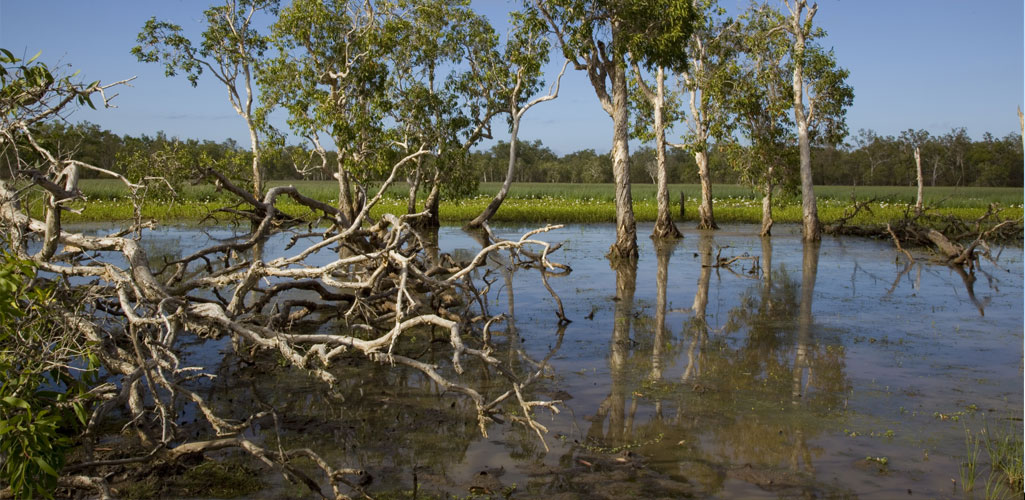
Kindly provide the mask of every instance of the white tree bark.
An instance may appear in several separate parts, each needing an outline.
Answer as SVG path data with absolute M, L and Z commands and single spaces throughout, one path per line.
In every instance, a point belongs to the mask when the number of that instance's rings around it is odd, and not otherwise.
M 638 255 L 636 239 L 636 223 L 632 206 L 632 196 L 629 175 L 629 138 L 628 95 L 625 65 L 621 58 L 613 63 L 614 68 L 610 75 L 612 82 L 612 116 L 614 124 L 613 135 L 612 156 L 615 187 L 616 219 L 617 232 L 616 241 L 610 248 L 609 255 L 615 259 L 636 259 Z
M 658 239 L 677 239 L 683 236 L 672 221 L 668 187 L 668 175 L 666 161 L 666 149 L 667 145 L 665 135 L 664 115 L 665 93 L 665 72 L 663 67 L 658 67 L 656 77 L 656 92 L 653 100 L 654 128 L 656 143 L 656 165 L 657 189 L 656 193 L 657 207 L 657 219 L 653 230 L 652 237 Z
M 558 96 L 561 80 L 570 61 L 566 60 L 561 70 L 549 93 L 533 100 L 520 109 L 517 104 L 517 100 L 522 82 L 521 72 L 517 73 L 516 84 L 509 98 L 510 112 L 512 123 L 510 138 L 509 155 L 506 177 L 499 191 L 483 212 L 467 224 L 467 228 L 478 228 L 488 221 L 498 210 L 508 194 L 516 172 L 515 168 L 517 156 L 517 141 L 520 123 L 523 116 L 530 108 L 539 103 L 556 99 Z
M 688 73 L 684 73 L 683 76 L 689 90 L 689 104 L 691 112 L 689 119 L 691 131 L 693 135 L 693 153 L 698 170 L 701 187 L 701 198 L 699 206 L 699 229 L 718 229 L 713 212 L 713 202 L 711 182 L 708 163 L 707 145 L 708 137 L 708 127 L 706 110 L 704 104 L 698 104 L 698 94 L 702 91 L 694 77 Z M 704 64 L 703 45 L 698 38 L 695 46 L 698 53 L 696 57 L 692 58 L 696 73 L 704 70 Z
M 766 237 L 771 235 L 771 229 L 774 222 L 772 218 L 772 198 L 774 187 L 772 180 L 774 167 L 769 165 L 766 177 L 767 179 L 762 202 L 762 219 L 760 236 Z
M 793 75 L 794 115 L 798 130 L 801 188 L 802 186 L 802 218 L 803 238 L 807 241 L 815 241 L 821 239 L 821 226 L 818 216 L 811 165 L 811 156 L 809 130 L 813 112 L 811 107 L 806 112 L 804 91 L 803 60 L 806 39 L 817 9 L 817 4 L 808 9 L 804 20 L 800 19 L 802 12 L 807 6 L 806 0 L 787 0 L 787 6 L 790 11 L 789 30 L 794 37 L 793 54 L 794 71 Z
M 718 229 L 713 213 L 713 203 L 712 192 L 707 153 L 704 151 L 697 151 L 694 155 L 699 171 L 699 177 L 701 184 L 701 201 L 699 207 L 699 229 Z
M 916 166 L 917 190 L 917 195 L 915 209 L 916 214 L 921 214 L 923 209 L 923 182 L 924 184 L 920 152 L 920 148 L 916 146 L 914 150 L 914 155 Z

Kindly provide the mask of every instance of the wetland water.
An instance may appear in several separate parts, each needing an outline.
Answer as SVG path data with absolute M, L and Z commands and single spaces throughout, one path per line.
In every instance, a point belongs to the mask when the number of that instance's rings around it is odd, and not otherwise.
M 676 246 L 656 249 L 647 237 L 640 237 L 641 255 L 637 266 L 612 269 L 603 255 L 614 238 L 613 225 L 574 225 L 538 236 L 563 245 L 552 260 L 572 266 L 569 275 L 548 278 L 572 323 L 560 329 L 555 306 L 536 269 L 506 270 L 501 253 L 490 262 L 495 271 L 488 299 L 492 313 L 507 312 L 511 319 L 495 333 L 499 359 L 523 349 L 535 360 L 549 359 L 551 375 L 529 389 L 535 398 L 564 399 L 560 415 L 538 412 L 550 451 L 526 428 L 508 423 L 490 425 L 487 438 L 480 436 L 469 401 L 441 391 L 415 372 L 357 362 L 337 368 L 343 384 L 331 392 L 294 370 L 217 365 L 227 341 L 194 344 L 190 360 L 223 375 L 209 389 L 211 400 L 225 409 L 252 398 L 280 409 L 281 420 L 261 423 L 254 434 L 271 433 L 275 425 L 290 447 L 310 446 L 340 466 L 363 467 L 374 477 L 369 492 L 419 489 L 419 493 L 466 495 L 472 492 L 524 498 L 834 497 L 962 497 L 959 464 L 966 453 L 965 430 L 1021 431 L 1023 406 L 1023 313 L 1022 250 L 1007 247 L 995 265 L 984 260 L 970 291 L 959 272 L 920 260 L 910 267 L 889 242 L 826 237 L 819 245 L 803 245 L 796 226 L 777 228 L 778 235 L 763 241 L 754 226 L 731 226 L 716 232 L 688 231 Z M 151 233 L 151 255 L 185 253 L 208 242 L 208 235 L 190 228 L 171 228 Z M 467 258 L 481 246 L 461 229 L 446 227 L 439 232 L 440 251 Z M 268 478 L 268 498 L 294 493 L 294 487 Z M 718 257 L 759 257 L 759 261 L 739 260 L 730 269 L 707 267 Z M 515 239 L 532 227 L 496 227 L 497 235 Z M 264 255 L 272 256 L 284 246 L 286 240 L 269 242 Z M 468 369 L 464 377 L 481 377 L 481 371 Z M 650 225 L 640 225 L 638 235 L 650 234 Z

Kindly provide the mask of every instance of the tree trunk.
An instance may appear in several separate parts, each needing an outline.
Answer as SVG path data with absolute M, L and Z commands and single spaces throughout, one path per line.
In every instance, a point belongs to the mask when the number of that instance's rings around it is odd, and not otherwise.
M 466 225 L 467 228 L 474 229 L 479 228 L 491 218 L 498 210 L 509 192 L 515 173 L 515 166 L 517 150 L 517 140 L 520 118 L 514 111 L 512 118 L 513 121 L 510 139 L 509 154 L 509 158 L 506 177 L 500 189 L 493 199 L 484 210 L 484 211 Z
M 760 236 L 765 237 L 770 236 L 773 223 L 772 214 L 772 197 L 774 186 L 771 180 L 766 182 L 766 187 L 762 202 L 762 220 Z M 768 175 L 771 178 L 773 168 L 769 166 Z
M 805 241 L 817 241 L 821 239 L 821 225 L 817 213 L 817 206 L 812 175 L 811 164 L 810 142 L 807 125 L 799 126 L 800 168 L 800 174 L 802 186 L 802 210 L 803 236 Z
M 343 161 L 339 158 L 337 166 L 337 170 L 335 177 L 338 182 L 339 191 L 338 206 L 339 210 L 349 223 L 354 220 L 355 216 L 351 195 L 351 188 L 349 176 L 343 165 Z
M 772 239 L 768 237 L 761 237 L 761 244 L 762 253 L 761 258 L 761 266 L 763 275 L 762 298 L 762 305 L 767 308 L 770 315 L 772 314 L 773 307 L 772 290 L 772 262 L 773 250 Z
M 703 151 L 699 151 L 695 153 L 695 160 L 698 167 L 701 186 L 701 202 L 699 206 L 699 229 L 718 229 L 713 213 L 711 184 L 709 172 L 707 152 Z
M 415 226 L 422 228 L 434 228 L 440 226 L 440 185 L 441 179 L 440 168 L 435 173 L 430 193 L 425 201 L 424 208 L 428 215 L 419 219 Z
M 638 256 L 636 237 L 636 223 L 632 206 L 632 200 L 629 177 L 629 160 L 628 131 L 629 127 L 628 112 L 628 96 L 625 65 L 619 57 L 611 74 L 612 84 L 613 118 L 614 125 L 613 134 L 612 156 L 615 191 L 617 235 L 615 243 L 610 247 L 609 258 L 635 260 Z
M 811 158 L 809 128 L 811 117 L 807 115 L 804 107 L 803 82 L 803 59 L 805 48 L 805 29 L 800 20 L 801 9 L 805 6 L 803 2 L 797 2 L 796 7 L 792 9 L 791 25 L 795 39 L 793 50 L 794 68 L 793 74 L 794 114 L 798 130 L 800 165 L 800 175 L 802 187 L 802 213 L 803 235 L 805 241 L 816 241 L 821 239 L 821 226 L 818 217 L 811 166 Z M 814 5 L 808 15 L 807 24 L 809 29 L 816 8 Z
M 670 202 L 669 198 L 666 159 L 666 144 L 663 117 L 665 79 L 663 67 L 659 67 L 657 73 L 657 91 L 656 98 L 653 103 L 654 107 L 654 128 L 656 140 L 657 180 L 657 219 L 651 236 L 656 239 L 679 239 L 683 236 L 673 222 L 670 211 Z
M 264 181 L 263 170 L 261 164 L 261 155 L 260 151 L 259 138 L 256 132 L 254 123 L 247 115 L 246 120 L 249 130 L 251 144 L 251 148 L 253 156 L 252 161 L 253 183 L 253 195 L 258 199 L 262 199 L 262 195 L 264 187 Z
M 921 161 L 920 151 L 917 146 L 914 151 L 914 156 L 916 164 L 917 190 L 917 196 L 915 210 L 916 215 L 921 215 L 923 208 L 923 175 Z
M 411 214 L 416 213 L 416 199 L 420 181 L 419 166 L 419 159 L 416 169 L 407 179 L 407 183 L 409 187 L 407 203 L 407 214 Z
M 1025 147 L 1025 116 L 1020 107 L 1017 108 L 1017 112 L 1019 119 L 1022 133 L 1023 147 Z

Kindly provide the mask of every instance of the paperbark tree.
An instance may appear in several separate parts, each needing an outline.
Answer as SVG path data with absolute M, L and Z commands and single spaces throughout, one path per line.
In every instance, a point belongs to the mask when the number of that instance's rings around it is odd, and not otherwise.
M 787 112 L 792 106 L 792 87 L 789 82 L 790 69 L 786 59 L 789 52 L 789 45 L 778 28 L 785 21 L 779 12 L 765 5 L 756 5 L 743 14 L 739 35 L 726 40 L 736 45 L 737 58 L 723 69 L 732 84 L 723 99 L 728 115 L 734 122 L 729 126 L 747 140 L 747 146 L 734 140 L 721 145 L 734 168 L 738 170 L 742 179 L 761 190 L 763 195 L 761 233 L 763 237 L 771 236 L 772 223 L 772 198 L 777 185 L 790 183 L 792 178 L 788 168 L 794 158 L 792 145 L 796 142 L 792 132 L 793 124 Z
M 921 215 L 923 208 L 923 179 L 921 159 L 920 148 L 916 147 L 914 150 L 914 155 L 916 167 L 917 191 L 915 210 L 916 214 Z
M 667 101 L 665 78 L 665 69 L 661 66 L 657 68 L 655 78 L 655 89 L 650 88 L 645 82 L 640 67 L 634 63 L 635 81 L 640 92 L 639 100 L 643 100 L 638 106 L 638 125 L 634 135 L 646 140 L 654 139 L 656 159 L 655 169 L 657 216 L 652 235 L 653 239 L 682 239 L 682 234 L 673 222 L 671 215 L 668 188 L 668 175 L 666 163 L 666 148 L 667 144 L 665 131 L 667 119 L 666 105 Z M 651 127 L 646 125 L 650 119 Z
M 859 156 L 864 156 L 864 160 L 868 165 L 868 171 L 863 179 L 864 185 L 875 185 L 877 177 L 876 171 L 879 167 L 891 161 L 890 149 L 886 143 L 886 138 L 879 136 L 872 130 L 859 129 L 858 133 L 854 140 L 858 148 L 855 153 Z
M 661 0 L 646 2 L 617 2 L 597 0 L 526 0 L 526 13 L 537 22 L 543 23 L 555 38 L 564 55 L 578 70 L 585 71 L 602 107 L 614 121 L 611 153 L 615 186 L 617 237 L 609 252 L 610 259 L 637 259 L 636 227 L 629 181 L 629 101 L 626 71 L 629 60 L 647 68 L 660 67 L 679 69 L 686 67 L 685 45 L 694 23 L 693 5 L 687 0 Z
M 476 177 L 469 167 L 469 149 L 484 139 L 491 138 L 491 120 L 508 106 L 507 67 L 498 48 L 498 36 L 485 18 L 473 12 L 466 3 L 459 0 L 400 0 L 389 5 L 389 25 L 398 48 L 390 53 L 392 101 L 397 103 L 391 115 L 397 126 L 412 142 L 430 144 L 438 153 L 435 161 L 420 163 L 411 175 L 410 206 L 414 206 L 419 182 L 429 179 L 429 193 L 424 203 L 425 216 L 417 224 L 436 227 L 440 224 L 438 216 L 441 197 L 447 193 L 453 195 L 468 194 L 476 185 Z
M 570 61 L 566 61 L 547 94 L 528 100 L 541 86 L 542 66 L 547 63 L 550 44 L 538 29 L 537 23 L 526 22 L 522 15 L 514 13 L 515 30 L 509 37 L 503 59 L 509 66 L 496 69 L 496 73 L 504 77 L 508 75 L 504 88 L 496 93 L 507 100 L 510 126 L 509 155 L 506 176 L 498 192 L 482 213 L 467 224 L 467 228 L 478 228 L 487 222 L 498 210 L 506 198 L 516 173 L 518 137 L 520 123 L 524 114 L 531 108 L 540 103 L 557 99 L 561 80 Z
M 787 0 L 786 5 L 791 14 L 785 29 L 791 34 L 793 42 L 792 56 L 793 62 L 793 111 L 797 128 L 800 159 L 800 171 L 802 202 L 802 221 L 803 237 L 807 242 L 821 239 L 821 226 L 817 212 L 817 206 L 811 169 L 811 160 L 809 128 L 813 109 L 806 109 L 804 101 L 805 86 L 803 73 L 804 69 L 804 57 L 807 43 L 812 36 L 812 22 L 817 10 L 817 3 L 808 9 L 802 22 L 801 16 L 807 6 L 806 0 Z
M 927 130 L 921 129 L 917 130 L 913 129 L 908 129 L 901 132 L 898 138 L 900 151 L 902 155 L 901 161 L 906 165 L 910 165 L 910 162 L 915 161 L 915 150 L 922 150 L 933 140 L 930 134 Z M 902 182 L 907 185 L 912 185 L 915 181 L 915 171 L 908 166 L 906 171 L 908 176 Z
M 687 49 L 689 60 L 687 69 L 679 73 L 681 88 L 687 92 L 690 113 L 687 117 L 688 132 L 682 143 L 671 143 L 672 146 L 692 153 L 697 164 L 701 190 L 698 228 L 703 229 L 717 229 L 713 211 L 713 199 L 708 159 L 709 141 L 713 138 L 727 136 L 730 122 L 724 101 L 732 90 L 729 71 L 737 56 L 734 45 L 729 40 L 737 26 L 718 5 L 716 0 L 695 0 L 694 5 L 700 17 L 695 29 L 689 38 Z
M 321 137 L 329 137 L 337 153 L 334 177 L 338 184 L 339 225 L 347 228 L 359 211 L 357 198 L 369 173 L 380 172 L 391 137 L 383 122 L 391 104 L 387 97 L 388 68 L 380 59 L 393 47 L 382 31 L 382 22 L 370 1 L 351 0 L 345 1 L 296 0 L 282 11 L 270 30 L 278 53 L 266 63 L 260 73 L 259 82 L 267 103 L 284 107 L 288 114 L 287 123 L 295 134 L 308 140 L 325 168 L 328 160 L 327 149 L 321 142 Z
M 62 487 L 93 490 L 103 498 L 112 497 L 107 480 L 124 464 L 179 463 L 181 459 L 232 448 L 242 451 L 321 498 L 345 498 L 359 492 L 364 471 L 334 465 L 311 448 L 287 449 L 279 438 L 275 449 L 252 440 L 258 426 L 278 428 L 278 412 L 291 411 L 258 398 L 238 399 L 225 411 L 196 380 L 213 379 L 219 366 L 277 361 L 331 388 L 347 382 L 333 365 L 344 360 L 414 371 L 437 392 L 465 398 L 483 436 L 497 413 L 509 412 L 509 420 L 542 435 L 545 429 L 532 418 L 539 406 L 556 411 L 555 401 L 531 401 L 527 387 L 550 370 L 519 351 L 509 364 L 495 357 L 489 333 L 503 318 L 489 315 L 478 270 L 495 252 L 516 252 L 513 264 L 556 272 L 559 266 L 548 260 L 552 246 L 531 236 L 555 228 L 546 227 L 515 240 L 496 240 L 465 262 L 432 258 L 406 216 L 383 215 L 377 223 L 366 223 L 370 211 L 406 164 L 431 152 L 423 148 L 394 160 L 380 189 L 355 216 L 350 227 L 280 224 L 279 198 L 287 196 L 310 211 L 338 221 L 339 209 L 304 196 L 293 186 L 273 187 L 260 200 L 208 165 L 195 165 L 196 173 L 216 181 L 262 213 L 250 233 L 220 241 L 162 264 L 146 255 L 146 241 L 157 222 L 141 220 L 105 235 L 75 233 L 61 226 L 59 212 L 72 202 L 85 201 L 75 209 L 90 210 L 76 183 L 85 169 L 123 181 L 135 200 L 141 187 L 115 172 L 54 154 L 34 138 L 34 124 L 63 116 L 76 104 L 90 104 L 114 85 L 82 84 L 54 76 L 43 66 L 20 65 L 8 51 L 0 50 L 0 151 L 10 156 L 12 179 L 0 179 L 0 224 L 8 237 L 0 241 L 0 281 L 7 293 L 22 286 L 55 291 L 44 298 L 52 338 L 31 347 L 51 358 L 48 373 L 90 365 L 98 379 L 66 380 L 88 385 L 80 400 L 60 402 L 76 408 L 74 440 L 82 440 L 82 451 L 67 462 L 23 454 L 8 456 L 9 436 L 25 432 L 24 422 L 46 415 L 3 391 L 4 466 L 10 463 L 54 478 Z M 447 340 L 450 352 L 431 363 L 419 361 L 423 345 L 410 345 L 409 331 L 437 328 Z M 190 356 L 198 345 L 230 335 L 237 348 L 213 359 Z M 94 445 L 110 438 L 107 428 L 135 433 L 134 439 L 122 439 L 112 454 Z M 257 249 L 273 238 L 291 240 L 277 255 L 266 261 Z M 45 222 L 24 211 L 24 203 L 41 195 L 47 201 Z M 7 257 L 15 257 L 26 271 L 11 280 Z M 333 246 L 355 249 L 350 255 L 339 257 Z M 38 496 L 41 477 L 24 496 Z M 467 367 L 482 376 L 456 378 Z M 37 443 L 41 443 L 39 427 L 26 434 Z M 9 302 L 0 305 L 0 315 L 19 305 Z M 54 377 L 51 394 L 66 382 Z M 495 385 L 499 378 L 506 380 L 505 390 Z M 0 333 L 0 345 L 12 338 Z M 111 426 L 112 415 L 122 422 Z
M 273 13 L 277 11 L 278 0 L 224 0 L 224 4 L 212 7 L 204 11 L 206 26 L 198 47 L 184 35 L 181 26 L 152 18 L 145 23 L 137 38 L 138 44 L 131 51 L 140 61 L 164 63 L 166 75 L 170 77 L 183 72 L 193 87 L 197 86 L 199 77 L 205 70 L 226 88 L 229 100 L 235 112 L 245 120 L 250 138 L 253 196 L 261 197 L 264 186 L 264 172 L 261 162 L 260 120 L 254 113 L 254 90 L 255 70 L 268 46 L 268 39 L 253 28 L 253 17 L 259 13 Z
M 1020 125 L 1022 133 L 1023 145 L 1025 148 L 1025 115 L 1022 111 L 1020 105 L 1017 109 L 1017 114 L 1019 118 Z
M 813 21 L 818 8 L 816 3 L 809 8 L 806 0 L 784 0 L 790 15 L 782 27 L 789 35 L 792 42 L 791 61 L 793 72 L 793 109 L 799 144 L 803 236 L 806 241 L 815 241 L 821 238 L 821 225 L 818 216 L 811 165 L 811 145 L 813 129 L 818 121 L 824 122 L 826 134 L 841 137 L 846 133 L 843 118 L 846 108 L 853 100 L 853 91 L 845 82 L 848 72 L 836 66 L 832 53 L 811 45 L 812 40 L 826 36 L 821 28 L 813 30 Z M 825 114 L 826 120 L 820 119 Z
M 951 173 L 958 172 L 960 176 L 956 183 L 962 182 L 965 171 L 966 158 L 972 146 L 972 142 L 964 127 L 959 127 L 953 129 L 948 133 L 939 139 L 938 147 L 943 150 L 943 156 L 945 156 L 946 166 Z M 934 159 L 933 170 L 931 176 L 931 185 L 936 187 L 939 174 L 939 163 L 934 160 L 940 159 L 940 154 L 935 154 Z

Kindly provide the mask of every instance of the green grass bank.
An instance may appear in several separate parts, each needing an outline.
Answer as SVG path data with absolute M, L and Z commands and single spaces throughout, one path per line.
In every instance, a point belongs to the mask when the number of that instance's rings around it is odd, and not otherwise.
M 537 223 L 551 222 L 584 223 L 615 222 L 614 187 L 610 184 L 574 184 L 516 183 L 493 221 Z M 827 224 L 839 219 L 850 206 L 852 197 L 860 200 L 875 199 L 870 212 L 863 212 L 849 223 L 858 225 L 881 224 L 902 218 L 909 203 L 914 203 L 915 187 L 875 186 L 816 186 L 820 218 Z M 981 216 L 992 202 L 1000 205 L 1003 218 L 1022 218 L 1023 190 L 1018 188 L 936 187 L 925 189 L 925 203 L 933 208 L 932 214 L 953 216 L 968 220 Z M 217 209 L 234 203 L 229 194 L 215 191 L 211 185 L 187 186 L 174 198 L 146 200 L 142 208 L 143 217 L 166 221 L 199 220 Z M 82 191 L 91 202 L 81 213 L 67 213 L 63 219 L 67 222 L 130 220 L 134 214 L 127 190 L 120 182 L 109 180 L 84 180 L 81 184 Z M 715 185 L 713 189 L 715 217 L 719 223 L 758 223 L 761 219 L 761 195 L 747 186 Z M 443 201 L 440 210 L 441 221 L 448 224 L 458 224 L 468 221 L 481 212 L 501 185 L 497 183 L 481 183 L 476 196 Z M 685 198 L 684 222 L 696 220 L 700 186 L 693 184 L 674 184 L 669 187 L 674 217 L 679 222 L 681 192 Z M 336 203 L 337 187 L 333 181 L 277 181 L 269 185 L 294 185 L 306 195 L 327 203 Z M 639 221 L 655 221 L 657 209 L 654 185 L 633 185 L 635 215 Z M 798 195 L 777 194 L 774 203 L 774 220 L 778 223 L 800 223 L 800 200 Z M 405 212 L 405 185 L 392 187 L 372 214 Z M 285 200 L 278 207 L 294 215 L 308 215 L 305 208 Z M 41 214 L 41 201 L 30 204 L 30 212 Z

